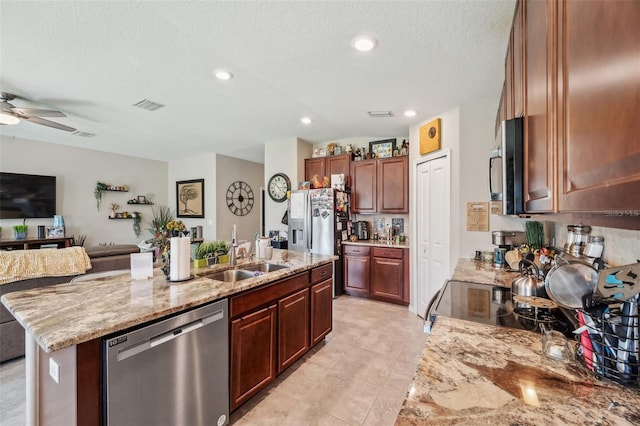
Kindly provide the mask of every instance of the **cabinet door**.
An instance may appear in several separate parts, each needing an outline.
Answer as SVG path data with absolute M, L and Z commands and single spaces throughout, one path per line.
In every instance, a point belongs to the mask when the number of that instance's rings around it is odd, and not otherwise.
M 513 117 L 520 117 L 524 115 L 523 62 L 523 12 L 522 1 L 519 1 L 516 10 L 513 24 L 512 41 L 513 83 Z
M 640 93 L 640 5 L 637 1 L 591 2 L 563 1 L 559 11 L 559 68 L 558 113 L 559 144 L 558 148 L 559 210 L 563 212 L 604 212 L 627 217 L 636 221 L 640 205 L 640 121 L 638 117 Z
M 379 213 L 408 213 L 409 209 L 408 184 L 408 156 L 402 156 L 378 161 Z
M 276 374 L 276 319 L 277 305 L 272 306 L 244 316 L 231 322 L 231 326 L 230 389 L 231 393 L 230 398 L 232 411 L 274 379 Z
M 344 260 L 345 282 L 344 280 L 345 293 L 358 296 L 369 296 L 370 269 L 370 260 L 369 256 L 361 256 L 345 255 Z
M 326 158 L 322 157 L 315 158 L 305 159 L 305 181 L 310 181 L 316 174 L 321 178 L 326 175 L 325 163 L 325 159 Z
M 310 348 L 309 328 L 309 289 L 304 289 L 278 301 L 278 333 L 279 347 L 278 372 L 282 371 L 299 358 Z
M 350 176 L 351 154 L 341 154 L 343 155 L 332 156 L 326 157 L 326 165 L 327 175 L 330 179 L 332 174 L 344 174 L 345 178 L 345 184 L 347 187 L 351 187 Z
M 556 50 L 554 45 L 556 31 L 555 20 L 556 4 L 555 0 L 542 0 L 540 1 L 526 1 L 522 3 L 524 15 L 524 40 L 525 116 L 524 126 L 525 140 L 525 211 L 533 213 L 538 212 L 552 212 L 556 209 L 554 196 L 556 185 L 555 181 L 556 137 L 554 133 L 553 119 L 554 107 L 553 103 L 556 72 L 554 68 Z
M 373 213 L 377 212 L 377 160 L 366 160 L 364 161 L 355 161 L 351 163 L 352 195 L 351 200 L 353 213 Z
M 322 340 L 326 335 L 332 331 L 332 302 L 333 298 L 332 291 L 333 279 L 328 279 L 311 287 L 311 345 L 313 346 Z
M 505 63 L 505 87 L 506 115 L 507 119 L 511 119 L 515 116 L 514 111 L 514 77 L 513 46 L 513 27 L 510 34 Z
M 403 287 L 404 289 L 404 263 L 403 258 L 377 257 L 375 252 L 371 262 L 371 295 L 376 298 L 396 302 L 403 302 L 404 298 Z

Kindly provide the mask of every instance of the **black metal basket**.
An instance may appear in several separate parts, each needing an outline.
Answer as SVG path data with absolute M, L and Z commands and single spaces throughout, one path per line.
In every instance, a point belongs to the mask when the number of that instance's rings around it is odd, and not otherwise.
M 586 368 L 599 377 L 603 377 L 624 385 L 635 386 L 640 386 L 640 317 L 638 313 L 638 302 L 636 298 L 622 303 L 619 308 L 612 305 L 608 307 L 603 306 L 599 309 L 579 310 L 578 315 L 581 325 L 584 325 L 583 330 L 578 337 L 578 357 Z

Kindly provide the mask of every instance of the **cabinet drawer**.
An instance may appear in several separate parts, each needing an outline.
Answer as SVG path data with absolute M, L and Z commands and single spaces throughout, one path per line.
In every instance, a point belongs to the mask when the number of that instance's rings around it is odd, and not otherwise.
M 344 245 L 344 254 L 347 255 L 365 256 L 369 256 L 370 254 L 370 247 L 368 246 L 345 245 Z
M 311 272 L 311 283 L 316 283 L 327 279 L 331 277 L 333 273 L 333 262 L 313 269 Z
M 309 286 L 309 277 L 307 273 L 301 273 L 290 278 L 262 287 L 247 292 L 238 296 L 235 296 L 230 299 L 230 318 L 234 317 L 270 303 L 278 299 L 291 293 Z
M 404 249 L 395 248 L 377 247 L 373 247 L 373 257 L 382 257 L 389 258 L 402 259 L 404 254 Z

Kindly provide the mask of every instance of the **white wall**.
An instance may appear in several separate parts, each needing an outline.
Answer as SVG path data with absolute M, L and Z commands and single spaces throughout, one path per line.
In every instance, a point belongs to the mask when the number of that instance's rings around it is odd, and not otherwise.
M 97 245 L 101 243 L 127 243 L 136 244 L 141 240 L 152 236 L 145 229 L 150 227 L 151 207 L 143 205 L 133 206 L 125 204 L 128 200 L 140 195 L 154 194 L 153 203 L 160 204 L 167 204 L 167 179 L 168 167 L 166 162 L 145 159 L 11 137 L 0 136 L 0 170 L 7 172 L 48 175 L 55 175 L 57 179 L 57 213 L 64 216 L 67 236 L 86 234 L 85 246 Z M 108 220 L 110 202 L 117 202 L 120 206 L 120 211 L 139 211 L 142 216 L 142 234 L 138 239 L 132 230 L 133 220 Z M 94 190 L 97 181 L 119 185 L 129 185 L 130 192 L 104 192 L 101 210 L 97 211 Z M 37 225 L 52 226 L 52 219 L 31 219 L 26 222 L 29 226 L 28 237 L 37 237 Z M 0 224 L 3 228 L 2 235 L 3 239 L 13 239 L 12 226 L 23 222 L 19 220 L 0 220 Z M 90 146 L 91 140 L 87 138 L 87 145 Z
M 237 236 L 238 240 L 252 241 L 255 233 L 259 232 L 260 224 L 261 202 L 260 203 L 261 190 L 264 186 L 264 165 L 217 154 L 216 179 L 217 204 L 216 211 L 216 234 L 218 239 L 230 241 L 231 237 L 232 225 L 237 224 Z M 252 209 L 246 216 L 237 216 L 228 209 L 226 201 L 226 194 L 229 187 L 234 181 L 243 181 L 251 187 L 254 197 L 254 204 Z
M 296 189 L 300 181 L 304 180 L 304 158 L 309 158 L 312 154 L 312 145 L 309 143 L 297 138 L 292 138 L 284 141 L 271 143 L 265 146 L 264 181 L 265 188 L 272 176 L 277 173 L 283 173 L 287 175 L 291 182 L 292 189 Z M 267 190 L 265 190 L 265 233 L 274 230 L 286 231 L 288 226 L 281 223 L 282 218 L 287 210 L 288 202 L 278 203 L 274 202 L 269 196 Z
M 169 161 L 168 178 L 166 182 L 166 190 L 168 194 L 168 204 L 175 217 L 177 210 L 177 205 L 176 182 L 185 180 L 204 179 L 204 218 L 179 218 L 185 225 L 187 229 L 197 226 L 203 226 L 203 239 L 212 240 L 216 239 L 216 207 L 217 203 L 216 184 L 216 153 L 202 153 L 190 157 L 171 161 Z

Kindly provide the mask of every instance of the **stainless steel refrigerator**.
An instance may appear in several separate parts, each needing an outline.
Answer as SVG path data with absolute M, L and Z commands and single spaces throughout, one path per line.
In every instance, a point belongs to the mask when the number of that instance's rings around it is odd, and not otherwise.
M 341 256 L 341 243 L 348 238 L 349 206 L 349 193 L 327 188 L 292 191 L 289 202 L 288 221 L 289 250 L 318 254 L 335 255 Z M 343 293 L 341 261 L 334 263 L 334 297 Z

